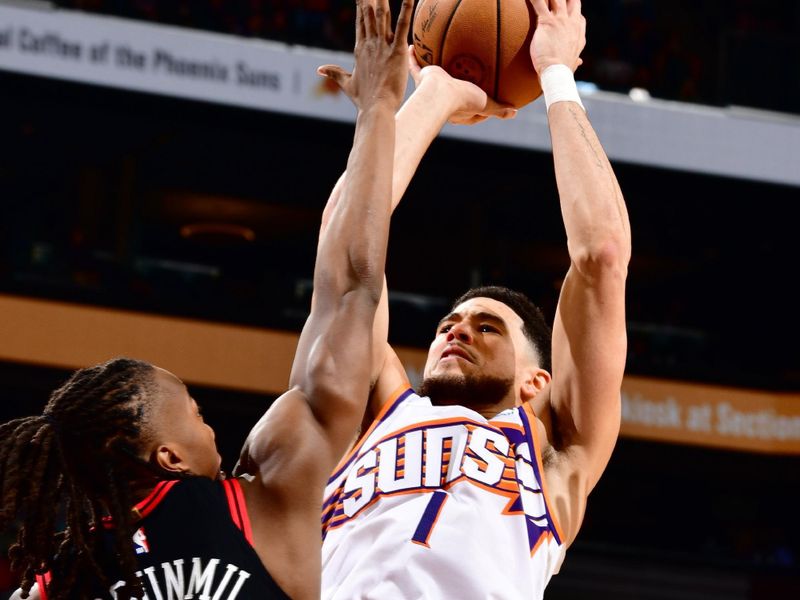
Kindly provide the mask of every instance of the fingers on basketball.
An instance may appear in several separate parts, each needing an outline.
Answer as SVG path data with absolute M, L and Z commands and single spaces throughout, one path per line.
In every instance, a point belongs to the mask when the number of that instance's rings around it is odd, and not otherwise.
M 488 3 L 483 0 L 420 0 L 417 6 L 412 28 L 415 53 L 420 65 L 439 65 L 453 77 L 471 82 L 485 91 L 490 98 L 518 108 L 541 96 L 541 87 L 530 57 L 529 49 L 536 23 L 536 14 L 527 0 L 500 0 Z M 546 0 L 534 0 L 540 5 Z

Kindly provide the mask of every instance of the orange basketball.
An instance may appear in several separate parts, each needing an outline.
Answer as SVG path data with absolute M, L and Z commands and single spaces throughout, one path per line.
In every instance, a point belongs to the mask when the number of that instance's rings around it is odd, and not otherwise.
M 493 99 L 519 108 L 529 103 L 541 95 L 541 87 L 530 57 L 529 49 L 536 22 L 536 15 L 526 0 L 418 0 L 413 23 L 413 40 L 416 57 L 419 65 L 439 65 L 454 77 L 472 82 L 480 87 Z

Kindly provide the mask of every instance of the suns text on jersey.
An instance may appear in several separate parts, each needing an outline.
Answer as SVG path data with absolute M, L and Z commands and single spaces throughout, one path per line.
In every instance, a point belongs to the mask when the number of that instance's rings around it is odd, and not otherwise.
M 533 467 L 531 449 L 527 441 L 511 442 L 508 435 L 521 438 L 521 433 L 458 419 L 418 424 L 392 434 L 359 455 L 350 467 L 346 478 L 327 502 L 323 514 L 324 529 L 335 528 L 354 518 L 365 508 L 382 496 L 413 491 L 427 491 L 447 488 L 462 481 L 478 485 L 488 491 L 504 496 L 508 499 L 506 514 L 526 513 L 535 525 L 546 528 L 546 510 L 541 488 Z

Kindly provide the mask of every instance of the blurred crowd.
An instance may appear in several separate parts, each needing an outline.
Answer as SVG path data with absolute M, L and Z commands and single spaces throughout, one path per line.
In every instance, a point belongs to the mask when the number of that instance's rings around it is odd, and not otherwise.
M 584 3 L 583 11 L 590 23 L 584 65 L 579 73 L 581 79 L 592 82 L 602 89 L 626 92 L 633 88 L 645 89 L 654 97 L 717 105 L 733 104 L 800 113 L 800 82 L 796 76 L 784 77 L 788 71 L 800 72 L 800 3 L 790 0 L 679 0 L 671 2 L 652 0 L 602 0 Z M 271 39 L 293 44 L 348 51 L 352 49 L 354 0 L 172 0 L 168 2 L 149 0 L 58 0 L 57 4 L 70 8 L 251 37 Z M 784 92 L 776 95 L 774 85 L 764 86 L 763 80 L 783 77 Z

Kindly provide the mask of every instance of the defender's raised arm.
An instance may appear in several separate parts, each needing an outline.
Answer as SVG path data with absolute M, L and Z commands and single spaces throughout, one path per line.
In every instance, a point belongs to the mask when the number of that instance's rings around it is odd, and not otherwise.
M 318 245 L 311 312 L 301 334 L 290 379 L 290 388 L 269 410 L 249 435 L 237 471 L 254 476 L 245 489 L 248 505 L 256 508 L 259 517 L 252 519 L 256 548 L 282 588 L 293 598 L 317 598 L 320 589 L 319 516 L 323 489 L 329 474 L 356 434 L 369 395 L 372 327 L 381 292 L 391 209 L 392 163 L 395 133 L 394 116 L 402 101 L 408 77 L 405 44 L 412 13 L 412 0 L 405 0 L 398 18 L 396 33 L 392 31 L 387 0 L 361 1 L 358 8 L 354 70 L 351 74 L 332 64 L 319 68 L 320 74 L 335 80 L 358 108 L 354 144 L 348 160 L 348 176 L 337 205 L 327 212 Z

